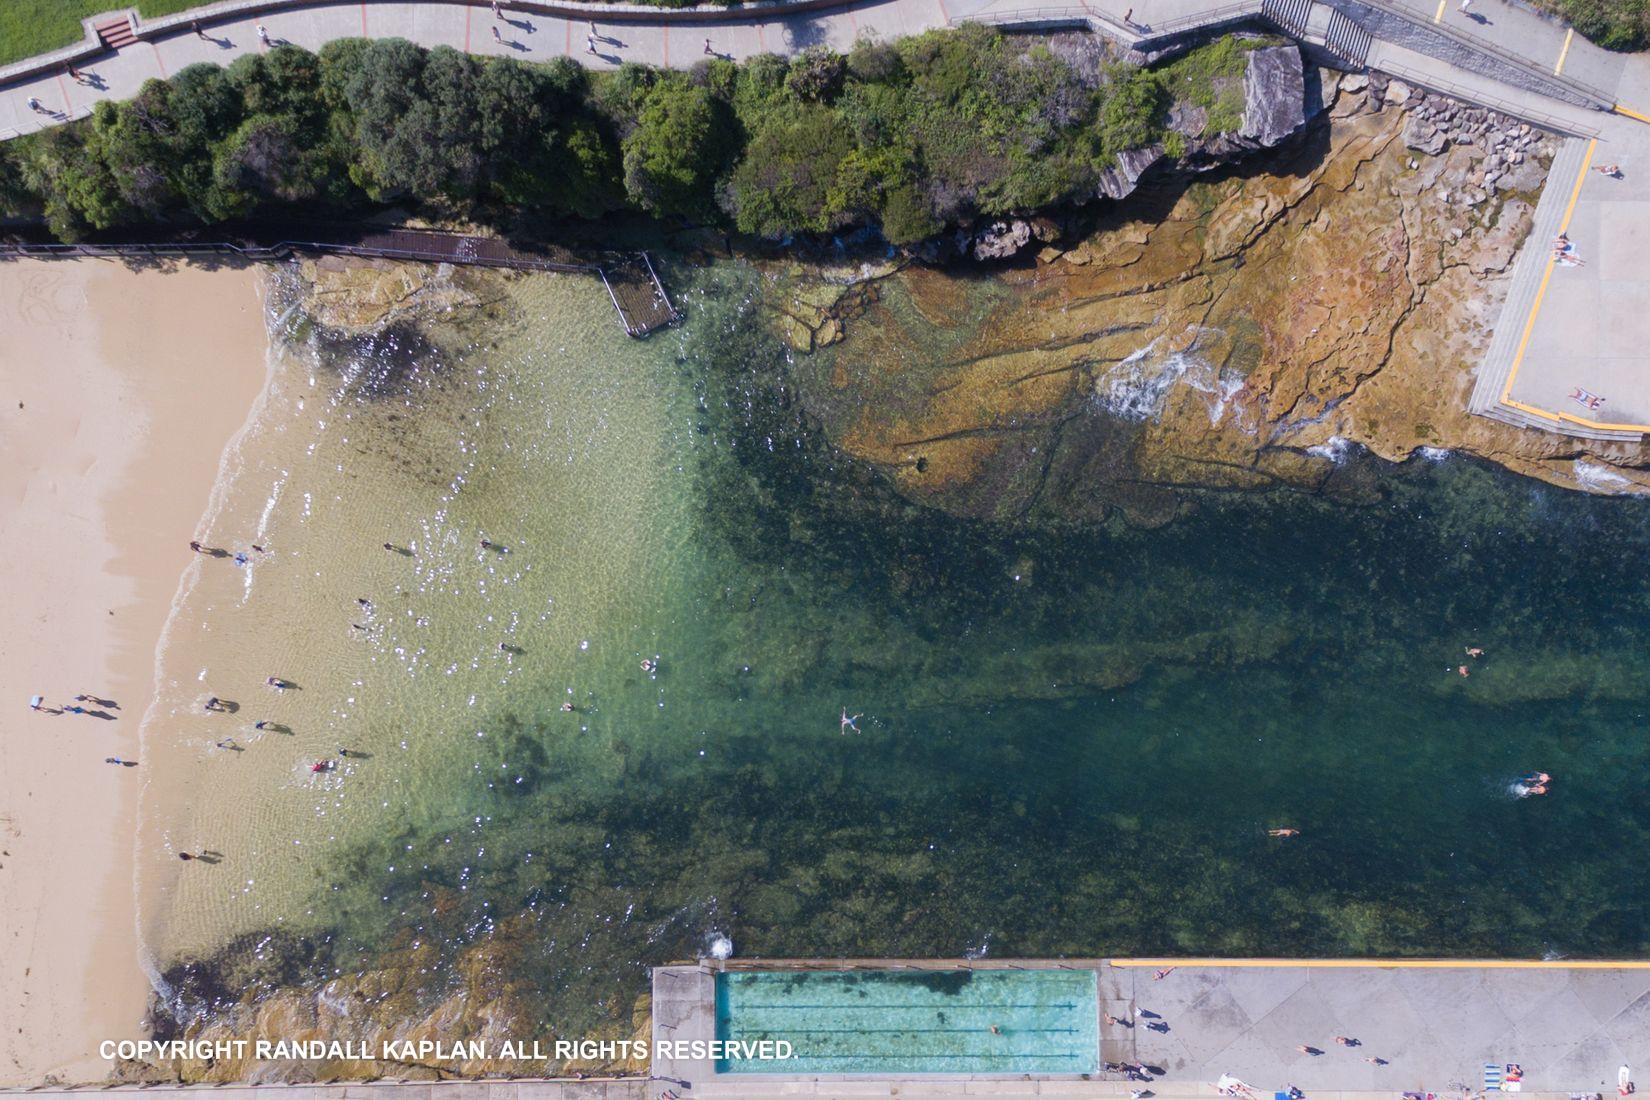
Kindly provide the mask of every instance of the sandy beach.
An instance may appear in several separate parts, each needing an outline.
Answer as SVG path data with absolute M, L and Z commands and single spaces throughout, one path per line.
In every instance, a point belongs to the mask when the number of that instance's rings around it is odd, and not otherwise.
M 139 961 L 131 867 L 139 792 L 147 777 L 139 755 L 138 724 L 152 697 L 157 642 L 191 556 L 188 547 L 207 506 L 225 449 L 246 421 L 266 377 L 266 342 L 258 268 L 132 271 L 111 261 L 16 261 L 0 265 L 0 544 L 8 593 L 0 605 L 0 734 L 6 752 L 0 783 L 0 938 L 0 1085 L 99 1080 L 110 1068 L 96 1054 L 99 1040 L 137 1035 L 149 986 Z M 54 709 L 89 694 L 86 714 L 31 712 L 28 700 L 37 693 Z M 110 766 L 107 757 L 136 761 L 135 766 Z

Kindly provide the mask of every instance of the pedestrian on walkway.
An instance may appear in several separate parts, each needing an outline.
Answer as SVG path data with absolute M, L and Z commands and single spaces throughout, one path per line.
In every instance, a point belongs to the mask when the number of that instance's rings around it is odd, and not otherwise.
M 1131 7 L 1123 14 L 1123 23 L 1133 28 L 1134 24 L 1132 17 L 1133 13 L 1133 8 Z
M 199 20 L 191 20 L 191 29 L 197 38 L 205 39 L 206 35 Z
M 1470 11 L 1472 0 L 1459 0 L 1459 10 L 1462 14 L 1471 15 Z
M 495 20 L 503 20 L 504 16 L 499 0 L 491 0 L 491 8 Z
M 42 111 L 42 106 L 39 99 L 31 96 L 25 101 L 30 110 L 37 112 Z
M 714 50 L 712 49 L 711 40 L 707 37 L 704 42 L 704 53 L 707 55 L 714 55 Z
M 500 29 L 495 25 L 492 29 L 492 35 L 495 42 L 496 43 L 502 44 L 503 41 Z
M 271 45 L 271 41 L 266 27 L 260 23 L 255 24 L 258 37 L 261 43 L 267 47 Z
M 594 35 L 592 35 L 587 37 L 587 52 L 593 55 L 597 54 L 595 43 L 596 40 Z

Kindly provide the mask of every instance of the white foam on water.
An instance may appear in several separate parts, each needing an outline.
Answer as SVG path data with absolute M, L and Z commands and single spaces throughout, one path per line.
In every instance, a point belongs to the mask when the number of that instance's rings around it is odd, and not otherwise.
M 1337 465 L 1343 464 L 1349 456 L 1355 444 L 1351 441 L 1339 435 L 1333 435 L 1326 442 L 1306 448 L 1306 454 L 1327 459 Z
M 1637 487 L 1631 479 L 1604 465 L 1578 460 L 1573 465 L 1573 472 L 1578 483 L 1591 491 L 1613 494 L 1633 492 Z
M 1424 460 L 1435 462 L 1440 462 L 1450 457 L 1453 453 L 1450 449 L 1422 446 L 1416 451 Z
M 1174 342 L 1180 349 L 1164 353 L 1158 350 L 1168 336 L 1160 336 L 1115 364 L 1097 378 L 1095 386 L 1096 399 L 1102 409 L 1123 419 L 1135 421 L 1156 421 L 1161 417 L 1171 390 L 1182 384 L 1204 395 L 1211 426 L 1218 425 L 1229 409 L 1231 400 L 1244 386 L 1244 378 L 1237 373 L 1218 368 L 1199 352 L 1205 334 L 1212 331 L 1193 326 L 1190 343 L 1180 338 Z

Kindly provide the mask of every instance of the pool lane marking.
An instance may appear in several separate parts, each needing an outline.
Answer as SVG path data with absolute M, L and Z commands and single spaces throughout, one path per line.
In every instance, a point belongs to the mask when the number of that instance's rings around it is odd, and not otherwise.
M 1553 268 L 1558 262 L 1558 257 L 1549 254 L 1545 269 L 1541 273 L 1541 284 L 1536 289 L 1536 299 L 1530 309 L 1530 316 L 1525 321 L 1525 332 L 1518 340 L 1518 351 L 1513 352 L 1513 366 L 1506 373 L 1506 383 L 1501 386 L 1501 403 L 1520 408 L 1513 400 L 1513 385 L 1518 379 L 1518 370 L 1525 362 L 1525 351 L 1530 345 L 1530 335 L 1536 327 L 1536 316 L 1541 310 L 1541 302 L 1546 295 L 1549 280 L 1553 279 Z M 1587 170 L 1592 167 L 1592 153 L 1599 145 L 1599 139 L 1588 139 L 1587 152 L 1581 159 L 1581 172 L 1576 172 L 1576 181 L 1569 191 L 1569 203 L 1564 210 L 1564 218 L 1559 221 L 1559 237 L 1569 230 L 1569 220 L 1576 211 L 1576 202 L 1581 196 L 1581 185 L 1587 181 Z M 1543 416 L 1564 418 L 1563 412 L 1547 412 Z
M 1634 970 L 1650 969 L 1650 960 L 1533 960 L 1431 959 L 1309 959 L 1274 958 L 1239 959 L 1223 958 L 1133 958 L 1108 960 L 1111 966 L 1123 968 L 1256 968 L 1401 968 L 1424 969 L 1611 969 Z
M 1557 75 L 1561 74 L 1574 34 L 1573 26 L 1567 30 L 1559 56 L 1554 69 L 1554 74 Z

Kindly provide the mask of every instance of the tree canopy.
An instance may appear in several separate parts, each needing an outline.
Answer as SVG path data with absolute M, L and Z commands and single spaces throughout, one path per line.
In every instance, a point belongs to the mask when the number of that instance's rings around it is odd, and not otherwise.
M 1164 139 L 1170 95 L 1216 100 L 1206 86 L 1241 72 L 1244 50 L 1218 42 L 1160 72 L 1060 57 L 1045 44 L 966 25 L 886 43 L 863 41 L 846 55 L 815 46 L 790 59 L 768 54 L 738 64 L 715 58 L 682 73 L 629 64 L 594 75 L 568 59 L 538 64 L 421 47 L 400 39 L 334 41 L 315 54 L 289 44 L 240 58 L 227 68 L 201 63 L 145 85 L 132 101 L 99 103 L 91 118 L 0 144 L 0 212 L 41 218 L 64 240 L 136 225 L 185 225 L 295 214 L 346 215 L 374 204 L 402 203 L 430 214 L 507 222 L 519 216 L 593 218 L 628 208 L 660 217 L 727 223 L 770 239 L 875 223 L 893 243 L 911 243 L 970 219 L 1087 200 L 1117 153 Z

